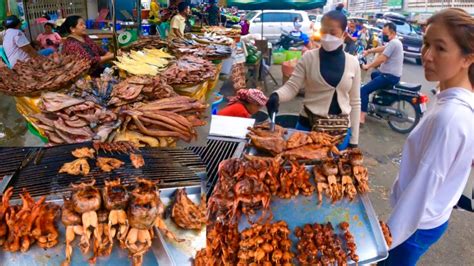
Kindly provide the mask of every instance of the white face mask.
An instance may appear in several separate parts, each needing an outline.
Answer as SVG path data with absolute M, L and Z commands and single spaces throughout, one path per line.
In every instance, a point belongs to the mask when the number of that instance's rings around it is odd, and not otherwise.
M 330 34 L 323 34 L 321 38 L 321 45 L 325 51 L 329 51 L 327 52 L 333 51 L 340 47 L 343 43 L 343 41 L 342 39 L 337 37 Z

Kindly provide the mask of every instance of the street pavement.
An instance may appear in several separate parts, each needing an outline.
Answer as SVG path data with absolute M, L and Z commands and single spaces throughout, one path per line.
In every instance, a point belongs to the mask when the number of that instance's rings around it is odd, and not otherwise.
M 389 202 L 390 189 L 398 172 L 401 151 L 407 135 L 400 134 L 391 130 L 386 121 L 379 120 L 369 117 L 366 122 L 365 127 L 361 129 L 360 138 L 360 148 L 364 151 L 366 164 L 369 169 L 369 178 L 372 191 L 369 196 L 380 220 L 386 221 L 390 214 L 391 208 Z M 474 265 L 474 251 L 473 247 L 474 235 L 474 213 L 454 210 L 450 220 L 448 229 L 443 238 L 430 249 L 422 258 L 418 265 Z M 422 92 L 430 97 L 429 107 L 433 97 L 431 89 L 435 88 L 436 84 L 425 80 L 422 66 L 417 65 L 414 61 L 406 60 L 404 65 L 402 81 L 422 84 Z M 298 113 L 301 106 L 302 96 L 280 105 L 280 113 Z M 280 66 L 272 66 L 271 72 L 277 80 L 282 80 Z M 363 73 L 367 82 L 370 78 L 369 73 Z M 270 94 L 277 87 L 267 89 L 266 93 Z M 472 171 L 470 182 L 474 180 L 474 171 Z M 275 85 L 270 81 L 268 81 L 269 87 Z

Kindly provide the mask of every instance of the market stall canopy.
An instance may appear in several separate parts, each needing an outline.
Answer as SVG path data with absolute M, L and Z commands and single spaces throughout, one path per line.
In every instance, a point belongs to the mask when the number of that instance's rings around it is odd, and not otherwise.
M 231 7 L 234 6 L 240 9 L 247 10 L 262 10 L 273 9 L 271 10 L 280 9 L 288 9 L 309 10 L 319 8 L 323 8 L 327 1 L 325 0 L 282 0 L 278 1 L 270 0 L 256 0 L 258 1 L 250 0 L 227 0 L 227 6 Z

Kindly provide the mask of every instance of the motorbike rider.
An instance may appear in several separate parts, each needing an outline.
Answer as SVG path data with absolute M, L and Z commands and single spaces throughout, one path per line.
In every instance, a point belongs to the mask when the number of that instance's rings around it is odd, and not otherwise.
M 362 103 L 361 110 L 361 116 L 360 123 L 364 125 L 367 111 L 368 111 L 369 95 L 377 90 L 389 88 L 399 82 L 402 74 L 404 57 L 403 52 L 403 46 L 401 42 L 397 37 L 396 24 L 389 22 L 383 26 L 383 38 L 386 43 L 384 46 L 381 46 L 364 51 L 363 55 L 366 56 L 371 53 L 375 54 L 378 53 L 382 53 L 371 63 L 362 65 L 362 69 L 367 70 L 380 66 L 378 71 L 376 70 L 372 72 L 371 77 L 372 80 L 361 88 L 361 99 Z

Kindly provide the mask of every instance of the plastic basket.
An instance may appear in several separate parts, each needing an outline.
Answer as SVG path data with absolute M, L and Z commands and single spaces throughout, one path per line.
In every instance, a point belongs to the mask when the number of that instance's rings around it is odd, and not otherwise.
M 300 59 L 302 56 L 302 52 L 300 51 L 291 51 L 287 50 L 286 52 L 285 50 L 286 57 L 286 61 L 288 61 L 294 59 Z
M 279 52 L 275 52 L 275 54 L 274 52 L 272 56 L 273 60 L 273 63 L 277 65 L 279 65 L 286 61 L 286 59 L 287 55 L 285 53 Z

